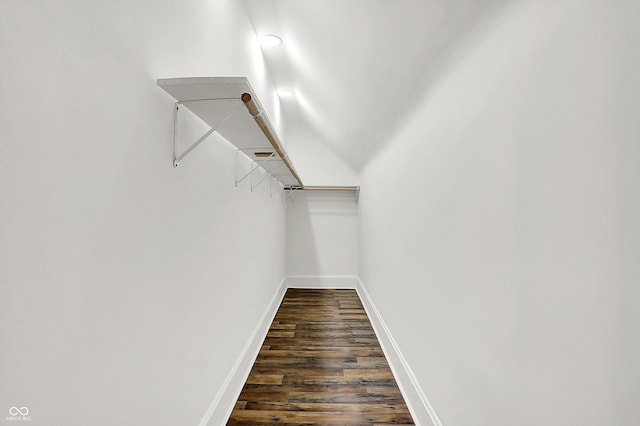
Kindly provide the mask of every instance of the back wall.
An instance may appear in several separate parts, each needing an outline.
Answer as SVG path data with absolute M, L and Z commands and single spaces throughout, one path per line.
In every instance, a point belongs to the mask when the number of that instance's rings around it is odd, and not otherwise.
M 358 275 L 358 205 L 354 192 L 322 191 L 297 191 L 287 201 L 286 250 L 286 270 L 288 276 L 317 276 Z

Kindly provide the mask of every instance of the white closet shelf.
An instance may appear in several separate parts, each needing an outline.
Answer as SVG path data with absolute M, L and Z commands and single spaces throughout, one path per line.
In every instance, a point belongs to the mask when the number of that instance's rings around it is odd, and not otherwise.
M 181 160 L 212 133 L 216 131 L 264 170 L 283 185 L 283 189 L 292 190 L 343 191 L 355 191 L 357 198 L 360 186 L 317 186 L 305 187 L 284 150 L 274 129 L 249 82 L 246 77 L 188 77 L 180 78 L 157 79 L 157 84 L 177 100 L 174 110 L 174 166 L 178 165 Z M 175 150 L 178 128 L 177 114 L 180 106 L 184 106 L 212 128 L 179 155 Z M 252 167 L 251 171 L 239 181 L 252 174 L 257 167 Z M 239 182 L 236 176 L 236 184 Z
M 190 77 L 181 78 L 158 79 L 157 84 L 177 100 L 173 118 L 176 119 L 180 104 L 188 109 L 212 128 L 181 154 L 174 153 L 174 162 L 175 166 L 200 143 L 215 131 L 235 146 L 286 188 L 305 188 L 300 178 L 279 141 L 276 133 L 247 78 L 243 77 Z M 174 127 L 174 150 L 177 128 Z

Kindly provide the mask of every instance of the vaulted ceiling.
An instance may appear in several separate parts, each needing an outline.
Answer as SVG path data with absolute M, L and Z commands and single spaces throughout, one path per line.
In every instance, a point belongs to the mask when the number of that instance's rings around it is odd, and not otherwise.
M 288 126 L 296 126 L 306 130 L 303 134 L 312 135 L 357 172 L 384 146 L 393 132 L 411 112 L 412 106 L 426 96 L 443 65 L 476 24 L 493 12 L 501 0 L 245 0 L 258 37 L 265 34 L 276 34 L 284 40 L 280 46 L 262 49 L 276 88 L 293 90 L 295 96 L 281 99 L 283 112 Z

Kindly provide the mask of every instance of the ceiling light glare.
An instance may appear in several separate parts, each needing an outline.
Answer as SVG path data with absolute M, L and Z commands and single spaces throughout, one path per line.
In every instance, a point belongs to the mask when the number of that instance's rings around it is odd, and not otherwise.
M 293 92 L 290 90 L 281 90 L 277 92 L 280 97 L 289 97 L 293 96 Z
M 279 37 L 275 35 L 264 35 L 260 37 L 260 42 L 263 47 L 273 47 L 282 44 L 282 39 Z

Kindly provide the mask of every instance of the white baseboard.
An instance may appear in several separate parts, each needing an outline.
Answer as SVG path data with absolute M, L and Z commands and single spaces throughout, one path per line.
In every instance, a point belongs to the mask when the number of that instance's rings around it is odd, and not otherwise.
M 358 281 L 358 277 L 354 275 L 294 275 L 286 277 L 285 284 L 287 288 L 333 288 L 356 289 Z
M 432 426 L 443 426 L 421 388 L 415 376 L 386 325 L 364 285 L 357 276 L 357 285 L 356 289 L 364 306 L 385 355 L 414 420 L 417 425 Z
M 242 351 L 237 362 L 233 366 L 226 379 L 201 421 L 200 426 L 215 426 L 225 424 L 230 415 L 253 365 L 273 319 L 288 288 L 347 288 L 356 290 L 362 302 L 401 391 L 417 425 L 432 426 L 443 426 L 421 388 L 417 380 L 361 280 L 356 275 L 338 275 L 328 276 L 306 275 L 297 275 L 285 277 L 264 312 Z
M 285 278 L 281 283 L 262 315 L 255 328 L 244 347 L 238 359 L 227 376 L 225 381 L 200 422 L 200 426 L 216 426 L 226 424 L 244 385 L 269 329 L 286 291 Z

